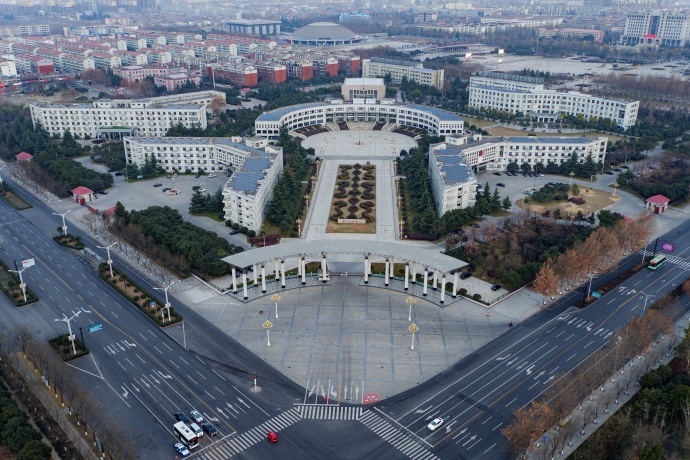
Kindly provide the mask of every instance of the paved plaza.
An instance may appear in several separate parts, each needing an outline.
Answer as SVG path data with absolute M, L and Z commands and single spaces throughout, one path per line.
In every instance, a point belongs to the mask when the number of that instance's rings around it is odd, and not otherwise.
M 311 136 L 304 140 L 301 145 L 306 148 L 314 148 L 316 155 L 321 158 L 336 157 L 357 157 L 367 160 L 377 157 L 396 157 L 402 148 L 407 151 L 417 146 L 416 141 L 410 137 L 397 133 L 382 131 L 371 131 L 372 123 L 360 123 L 368 126 L 368 130 L 361 131 L 355 130 L 357 123 L 349 123 L 353 130 L 332 131 Z

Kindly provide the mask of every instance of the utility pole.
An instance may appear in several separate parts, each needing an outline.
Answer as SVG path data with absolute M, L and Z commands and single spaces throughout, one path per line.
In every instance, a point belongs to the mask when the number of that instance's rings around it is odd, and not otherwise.
M 66 212 L 62 214 L 56 213 L 51 213 L 54 215 L 61 216 L 62 218 L 62 224 L 63 224 L 61 229 L 64 235 L 66 236 L 67 234 L 67 228 L 66 224 L 65 219 L 66 214 L 70 212 L 72 210 L 67 210 Z
M 91 313 L 91 310 L 85 310 L 82 308 L 76 312 L 72 311 L 73 315 L 69 317 L 64 313 L 62 319 L 55 319 L 54 321 L 67 323 L 68 329 L 68 334 L 69 332 L 68 338 L 72 343 L 73 354 L 76 354 L 75 338 L 72 333 L 71 325 L 71 321 L 78 317 L 82 313 Z
M 173 284 L 175 284 L 175 280 L 166 287 L 161 288 L 157 287 L 154 288 L 155 290 L 160 291 L 164 291 L 165 295 L 165 308 L 167 309 L 168 315 L 168 320 L 170 323 L 171 319 L 171 315 L 170 311 L 171 305 L 169 301 L 168 295 L 168 291 L 169 291 Z
M 110 248 L 118 243 L 116 242 L 106 247 L 102 246 L 97 246 L 98 248 L 105 249 L 107 252 L 107 262 L 109 266 L 110 270 L 110 276 L 113 277 L 112 262 L 112 260 L 110 254 Z

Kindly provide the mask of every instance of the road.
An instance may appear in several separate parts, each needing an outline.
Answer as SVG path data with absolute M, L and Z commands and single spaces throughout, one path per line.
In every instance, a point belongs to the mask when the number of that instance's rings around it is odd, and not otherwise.
M 499 431 L 510 423 L 512 413 L 542 395 L 557 381 L 595 351 L 607 345 L 613 332 L 622 326 L 631 318 L 639 314 L 644 304 L 643 292 L 656 297 L 651 302 L 660 298 L 687 279 L 690 268 L 690 223 L 684 222 L 680 234 L 674 230 L 660 239 L 676 243 L 676 251 L 667 264 L 656 271 L 642 270 L 587 308 L 579 309 L 572 306 L 580 292 L 574 292 L 544 311 L 513 329 L 430 382 L 383 402 L 379 409 L 406 428 L 409 434 L 431 447 L 433 452 L 443 458 L 482 459 L 512 458 L 508 445 Z M 445 425 L 436 432 L 430 432 L 425 426 L 435 417 L 444 417 Z M 640 261 L 641 254 L 634 254 L 621 265 L 622 271 Z M 603 285 L 616 275 L 610 274 L 594 281 L 593 289 Z

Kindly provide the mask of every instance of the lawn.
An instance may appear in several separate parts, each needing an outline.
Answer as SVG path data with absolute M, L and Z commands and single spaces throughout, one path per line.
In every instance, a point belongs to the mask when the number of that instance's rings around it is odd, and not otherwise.
M 612 191 L 607 191 L 580 186 L 580 194 L 576 197 L 581 197 L 585 199 L 585 203 L 581 205 L 576 205 L 566 201 L 555 201 L 547 203 L 540 203 L 533 201 L 528 197 L 524 197 L 528 204 L 524 204 L 521 200 L 517 200 L 515 204 L 523 209 L 527 209 L 538 214 L 542 214 L 547 210 L 552 213 L 559 208 L 562 216 L 576 215 L 579 210 L 586 216 L 592 213 L 596 213 L 610 205 L 619 202 L 621 197 L 617 194 L 614 198 Z
M 469 117 L 464 115 L 462 117 L 464 122 L 466 126 L 473 125 L 479 128 L 484 128 L 482 127 L 490 125 L 494 125 L 497 123 L 496 122 L 484 119 L 478 119 L 473 117 Z
M 32 205 L 10 191 L 6 191 L 0 195 L 1 197 L 17 210 L 22 210 L 27 209 L 32 207 Z
M 326 228 L 327 233 L 375 233 L 376 229 L 375 217 L 376 213 L 376 170 L 374 165 L 363 166 L 356 164 L 354 165 L 339 165 L 337 180 L 334 191 L 329 214 L 329 220 Z M 367 223 L 339 223 L 338 219 L 362 219 Z

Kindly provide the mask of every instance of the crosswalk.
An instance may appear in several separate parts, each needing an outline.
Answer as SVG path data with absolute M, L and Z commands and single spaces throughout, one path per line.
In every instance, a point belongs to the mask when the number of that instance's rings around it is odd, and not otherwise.
M 368 411 L 359 419 L 365 426 L 392 445 L 401 452 L 413 460 L 438 460 L 437 456 L 427 450 L 422 444 L 411 438 L 409 434 L 400 430 L 399 428 L 394 426 L 372 411 Z
M 690 261 L 679 257 L 673 256 L 666 254 L 668 264 L 669 263 L 678 266 L 683 269 L 690 270 Z M 638 253 L 640 254 L 644 253 L 645 257 L 650 257 L 655 254 L 651 251 L 644 251 L 642 250 Z
M 299 407 L 300 416 L 304 419 L 340 420 L 350 420 L 354 421 L 359 420 L 363 413 L 363 409 L 360 407 L 351 407 L 320 405 L 304 405 Z
M 277 432 L 286 428 L 300 420 L 300 414 L 298 408 L 293 408 L 235 437 L 230 438 L 226 441 L 217 442 L 200 452 L 196 457 L 200 459 L 217 460 L 227 459 L 232 457 L 260 442 L 266 440 L 267 432 L 272 431 Z

